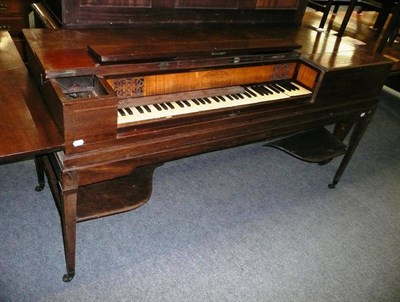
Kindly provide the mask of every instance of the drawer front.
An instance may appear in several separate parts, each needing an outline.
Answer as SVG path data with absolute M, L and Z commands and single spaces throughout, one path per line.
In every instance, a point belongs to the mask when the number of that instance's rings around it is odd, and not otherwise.
M 0 0 L 0 19 L 3 15 L 10 14 L 24 14 L 25 12 L 25 1 L 5 0 Z
M 22 30 L 22 29 L 26 27 L 25 21 L 23 17 L 18 17 L 12 18 L 14 17 L 10 17 L 6 18 L 0 18 L 0 30 L 5 30 L 9 31 L 12 36 L 16 36 L 19 35 Z

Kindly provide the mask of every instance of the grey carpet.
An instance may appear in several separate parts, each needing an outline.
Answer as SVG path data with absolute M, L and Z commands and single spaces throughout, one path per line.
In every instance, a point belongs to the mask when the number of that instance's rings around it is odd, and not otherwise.
M 0 301 L 278 301 L 346 301 L 355 302 L 382 301 L 399 302 L 400 296 L 400 96 L 384 90 L 380 105 L 366 134 L 336 189 L 330 191 L 327 187 L 339 163 L 339 158 L 324 166 L 301 162 L 277 150 L 256 144 L 202 155 L 167 163 L 155 171 L 153 196 L 147 204 L 137 210 L 119 215 L 77 224 L 77 274 L 71 283 L 62 283 L 61 278 L 65 270 L 62 238 L 59 217 L 48 187 L 40 194 L 33 190 L 36 183 L 33 161 L 0 165 Z

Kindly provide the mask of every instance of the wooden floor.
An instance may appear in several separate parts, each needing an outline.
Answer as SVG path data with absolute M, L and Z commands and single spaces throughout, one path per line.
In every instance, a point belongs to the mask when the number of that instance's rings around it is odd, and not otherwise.
M 339 11 L 337 15 L 330 14 L 324 28 L 323 32 L 317 31 L 322 15 L 322 13 L 309 10 L 305 13 L 302 24 L 302 29 L 299 34 L 298 41 L 303 46 L 302 51 L 307 52 L 312 48 L 314 49 L 317 47 L 330 52 L 334 47 L 336 51 L 340 51 L 350 45 L 355 48 L 360 48 L 375 52 L 380 40 L 381 35 L 375 31 L 372 27 L 378 14 L 377 12 L 365 12 L 361 14 L 353 13 L 342 38 L 339 38 L 335 35 L 339 29 L 343 19 L 345 11 Z M 393 60 L 394 64 L 390 75 L 388 79 L 388 85 L 397 90 L 400 90 L 400 37 L 391 46 L 386 48 L 382 55 L 389 59 Z M 309 41 L 309 45 L 304 45 L 304 41 Z

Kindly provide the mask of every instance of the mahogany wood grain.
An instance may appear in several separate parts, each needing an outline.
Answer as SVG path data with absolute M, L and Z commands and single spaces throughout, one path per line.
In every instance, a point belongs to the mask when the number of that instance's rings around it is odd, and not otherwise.
M 1 2 L 0 11 L 0 15 L 3 14 L 19 14 L 26 9 L 23 1 L 4 0 Z
M 236 68 L 224 68 L 211 70 L 187 72 L 172 74 L 150 75 L 144 77 L 144 96 L 162 94 L 164 94 L 184 91 L 188 91 L 212 88 L 259 83 L 270 81 L 273 79 L 278 79 L 278 75 L 282 79 L 291 79 L 293 76 L 296 63 L 289 63 L 284 66 L 285 73 L 277 75 L 274 69 L 279 70 L 279 64 L 275 64 L 260 66 L 256 66 Z
M 125 62 L 140 60 L 170 60 L 184 56 L 193 56 L 216 57 L 220 56 L 275 52 L 276 53 L 281 50 L 287 51 L 291 49 L 301 48 L 296 43 L 290 43 L 290 40 L 279 38 L 274 39 L 263 37 L 260 39 L 252 39 L 250 42 L 248 38 L 241 38 L 239 32 L 232 40 L 227 37 L 212 40 L 211 34 L 206 40 L 202 29 L 202 37 L 198 37 L 203 41 L 198 41 L 192 38 L 188 41 L 183 41 L 182 37 L 179 38 L 180 42 L 164 39 L 158 44 L 154 40 L 149 44 L 125 41 L 118 42 L 120 46 L 117 49 L 114 44 L 109 41 L 107 45 L 89 45 L 88 48 L 91 54 L 96 58 L 99 63 L 110 63 Z M 189 34 L 192 35 L 199 32 L 198 28 L 196 31 Z M 185 33 L 181 32 L 178 34 L 182 35 Z
M 63 138 L 43 103 L 42 98 L 38 90 L 34 84 L 9 34 L 5 31 L 0 31 L 0 76 L 1 80 L 0 91 L 0 162 L 3 162 L 28 158 L 44 153 L 62 149 L 63 145 Z
M 256 26 L 231 26 L 220 26 L 216 29 L 209 26 L 184 26 L 175 28 L 167 27 L 108 29 L 89 29 L 76 31 L 66 30 L 32 29 L 24 30 L 24 34 L 29 41 L 29 48 L 43 65 L 41 72 L 44 78 L 51 78 L 65 76 L 74 76 L 91 72 L 97 74 L 124 74 L 130 69 L 130 73 L 151 72 L 159 71 L 164 72 L 176 69 L 199 67 L 196 60 L 195 64 L 191 65 L 191 60 L 202 58 L 207 60 L 202 67 L 214 66 L 226 56 L 231 62 L 235 56 L 249 56 L 256 48 L 260 54 L 287 52 L 299 47 L 294 41 L 294 31 L 288 34 L 280 29 L 276 31 L 265 31 Z M 151 60 L 133 64 L 126 60 L 136 53 L 140 56 L 147 53 Z M 189 49 L 194 53 L 203 52 L 202 56 L 190 56 L 178 57 L 180 49 Z M 232 50 L 234 54 L 218 55 L 212 55 L 213 50 Z M 52 43 L 43 44 L 44 40 L 52 41 Z M 101 62 L 100 58 L 104 58 L 107 62 Z M 115 64 L 106 64 L 115 60 Z M 166 48 L 173 52 L 166 52 Z M 160 57 L 160 53 L 165 55 Z M 223 64 L 228 64 L 224 60 Z
M 311 88 L 309 89 L 314 89 L 318 79 L 318 71 L 305 64 L 300 64 L 299 67 L 296 78 L 298 81 L 307 87 Z
M 112 181 L 107 181 L 99 182 L 91 186 L 79 186 L 77 199 L 80 201 L 77 205 L 77 222 L 89 220 L 120 213 L 135 209 L 147 202 L 150 198 L 152 190 L 152 184 L 153 172 L 158 165 L 153 165 L 142 167 L 135 169 L 126 177 L 120 177 Z M 123 196 L 120 192 L 124 192 Z
M 357 51 L 362 50 L 371 54 L 375 52 L 381 39 L 378 31 L 373 28 L 379 14 L 376 12 L 368 12 L 366 11 L 361 14 L 353 14 L 350 19 L 342 38 L 339 38 L 335 35 L 339 29 L 344 17 L 344 12 L 339 11 L 337 15 L 330 15 L 326 26 L 324 32 L 319 32 L 315 30 L 320 22 L 321 14 L 314 12 L 305 12 L 303 20 L 301 30 L 299 30 L 296 38 L 296 42 L 303 46 L 302 53 L 309 53 L 320 54 L 325 53 L 326 58 L 332 53 L 348 53 L 349 58 L 357 59 L 355 55 L 349 53 L 353 50 Z M 388 78 L 400 76 L 400 43 L 394 43 L 389 47 L 385 48 L 382 55 L 392 60 L 392 68 Z
M 300 1 L 297 8 L 271 10 L 255 9 L 236 21 L 241 23 L 251 17 L 261 17 L 252 25 L 235 26 L 226 21 L 237 14 L 240 9 L 225 9 L 220 21 L 229 24 L 208 26 L 201 22 L 191 26 L 198 3 L 210 3 L 213 9 L 206 9 L 198 16 L 215 22 L 215 12 L 220 12 L 215 6 L 246 8 L 278 4 L 291 6 L 295 2 L 253 0 L 200 2 L 196 0 L 178 1 L 161 0 L 152 2 L 159 9 L 148 15 L 150 8 L 133 8 L 124 14 L 119 7 L 111 9 L 108 1 L 101 1 L 89 9 L 79 6 L 87 1 L 74 0 L 69 3 L 74 9 L 65 13 L 70 26 L 90 27 L 90 17 L 84 25 L 75 23 L 79 18 L 98 16 L 100 23 L 119 9 L 117 16 L 124 22 L 134 9 L 144 14 L 136 20 L 142 27 L 91 29 L 61 30 L 28 30 L 24 32 L 29 44 L 28 52 L 31 70 L 65 139 L 65 150 L 45 158 L 52 190 L 61 210 L 67 268 L 66 281 L 70 281 L 75 273 L 76 222 L 113 214 L 135 208 L 149 198 L 151 190 L 151 175 L 155 165 L 171 160 L 286 135 L 316 127 L 336 124 L 334 135 L 342 141 L 350 128 L 355 124 L 348 147 L 331 186 L 337 183 L 372 117 L 384 79 L 391 67 L 391 62 L 376 56 L 348 40 L 325 34 L 306 27 L 283 26 L 265 27 L 268 22 L 264 19 L 274 13 L 280 19 L 286 12 L 285 25 L 294 25 L 305 1 Z M 224 88 L 254 80 L 275 79 L 269 68 L 286 64 L 290 66 L 287 75 L 311 88 L 312 96 L 292 98 L 288 101 L 279 101 L 197 113 L 183 116 L 148 121 L 121 126 L 116 123 L 117 108 L 132 101 L 132 96 L 118 95 L 108 87 L 112 79 L 135 76 L 155 80 L 150 92 L 161 97 L 164 93 L 201 88 L 213 89 L 212 84 Z M 214 58 L 202 53 L 208 42 L 212 45 L 236 46 L 241 42 L 261 41 L 271 42 L 270 53 L 265 49 L 255 57 L 243 47 L 239 59 L 249 59 L 238 65 L 233 56 Z M 165 45 L 168 56 L 154 57 L 124 64 L 125 58 L 115 64 L 99 60 L 103 53 L 116 53 L 120 45 L 124 55 L 135 45 L 141 54 L 155 54 Z M 80 80 L 89 78 L 102 85 L 90 87 L 98 92 L 75 98 L 75 79 Z M 128 194 L 128 198 L 115 202 L 121 186 L 139 186 Z M 179 46 L 188 47 L 192 44 L 201 51 L 195 55 L 179 51 Z M 174 26 L 148 27 L 150 20 L 156 23 L 174 21 Z M 233 82 L 218 75 L 228 70 L 233 72 Z M 172 9 L 172 3 L 187 7 L 168 16 Z M 295 44 L 304 45 L 299 55 L 291 56 Z M 207 84 L 202 86 L 202 80 L 207 73 L 213 74 Z M 95 56 L 87 50 L 88 44 L 100 56 Z M 138 1 L 137 6 L 148 6 L 150 2 Z M 247 72 L 256 74 L 247 79 Z M 103 192 L 104 187 L 114 188 Z
M 175 24 L 182 24 L 205 23 L 212 24 L 239 23 L 246 24 L 258 22 L 272 24 L 278 22 L 295 25 L 301 23 L 301 18 L 305 10 L 307 1 L 303 0 L 224 0 L 178 0 L 159 0 L 123 1 L 101 0 L 97 1 L 81 0 L 44 0 L 45 4 L 55 10 L 57 18 L 61 21 L 64 28 L 98 28 L 136 26 L 150 25 L 155 23 L 168 25 Z
M 142 0 L 130 1 L 126 0 L 124 1 L 119 1 L 118 4 L 121 7 L 130 7 L 141 8 L 146 7 L 151 8 L 203 8 L 207 9 L 214 8 L 219 8 L 230 9 L 242 7 L 253 8 L 271 8 L 288 7 L 292 8 L 297 7 L 297 0 L 283 0 L 279 1 L 273 0 L 207 0 L 209 1 L 201 0 L 178 0 L 174 1 L 168 0 Z M 95 1 L 89 0 L 81 0 L 79 5 L 90 5 L 105 6 L 116 5 L 114 1 L 106 0 L 99 0 Z
M 223 61 L 228 68 L 213 68 L 214 59 L 209 62 L 210 66 L 205 69 L 184 66 L 178 73 L 174 68 L 166 69 L 152 65 L 155 69 L 148 69 L 147 61 L 135 63 L 130 71 L 145 79 L 144 95 L 151 94 L 161 95 L 179 91 L 188 91 L 214 87 L 224 87 L 279 78 L 294 78 L 315 89 L 311 101 L 323 110 L 324 102 L 339 103 L 377 95 L 382 86 L 382 81 L 390 64 L 377 56 L 349 47 L 349 50 L 338 53 L 323 53 L 315 52 L 308 54 L 304 53 L 299 66 L 308 66 L 304 72 L 301 67 L 295 76 L 293 60 L 290 64 L 281 63 L 291 67 L 287 69 L 287 74 L 276 74 L 275 68 L 279 66 L 280 55 L 276 57 L 278 62 L 256 66 L 252 61 L 237 68 L 235 61 Z M 115 146 L 122 145 L 128 142 L 118 136 L 117 126 L 115 121 L 119 98 L 125 103 L 123 95 L 108 94 L 76 101 L 65 99 L 56 79 L 52 79 L 41 86 L 49 107 L 54 109 L 53 117 L 61 117 L 59 126 L 65 137 L 65 150 L 67 154 L 80 153 L 106 148 L 110 145 Z M 61 77 L 73 77 L 78 69 L 88 76 L 101 75 L 104 67 L 110 68 L 107 72 L 119 77 L 130 73 L 127 68 L 121 74 L 121 64 L 99 64 L 94 61 L 86 48 L 91 41 L 102 41 L 101 44 L 117 45 L 126 36 L 136 36 L 136 29 L 108 29 L 107 39 L 102 31 L 88 29 L 76 30 L 57 30 L 57 36 L 69 37 L 63 42 L 49 43 L 55 36 L 53 30 L 34 30 L 25 30 L 31 53 L 30 57 L 39 59 L 31 62 L 36 79 L 42 78 L 41 74 L 49 74 L 49 70 L 57 69 Z M 252 27 L 253 31 L 249 33 L 249 27 L 244 27 L 243 30 L 227 36 L 227 27 L 217 27 L 212 35 L 209 27 L 198 26 L 191 34 L 185 30 L 177 32 L 186 34 L 176 36 L 176 30 L 164 28 L 162 37 L 153 38 L 156 48 L 160 46 L 160 41 L 178 44 L 181 40 L 184 45 L 190 41 L 190 37 L 196 41 L 206 32 L 212 42 L 222 38 L 229 43 L 235 35 L 257 40 L 263 36 L 273 40 L 278 36 L 294 37 L 297 30 L 284 28 L 268 34 L 256 27 Z M 370 73 L 377 75 L 379 80 L 370 81 L 367 90 L 358 84 Z M 238 110 L 245 112 L 245 108 L 221 110 L 219 117 L 227 115 L 237 115 Z M 72 50 L 76 55 L 81 54 L 81 58 L 65 56 L 57 60 L 58 54 L 66 54 Z M 288 42 L 288 50 L 292 49 L 292 42 Z M 206 82 L 207 75 L 212 75 Z M 151 48 L 150 39 L 147 46 Z M 191 59 L 195 65 L 196 58 Z M 34 70 L 37 64 L 39 70 Z M 71 40 L 75 41 L 71 47 Z M 349 42 L 342 42 L 350 46 Z M 147 67 L 140 68 L 141 64 Z M 143 73 L 138 72 L 145 69 Z
M 150 197 L 152 176 L 155 166 L 166 161 L 281 136 L 312 128 L 336 123 L 334 135 L 342 141 L 355 123 L 346 153 L 333 180 L 331 187 L 336 185 L 371 120 L 384 80 L 391 67 L 390 63 L 373 54 L 377 39 L 362 22 L 350 20 L 346 35 L 367 42 L 360 46 L 352 40 L 338 37 L 330 33 L 339 28 L 341 19 L 329 19 L 327 32 L 323 33 L 314 30 L 311 23 L 319 21 L 318 14 L 306 14 L 305 24 L 299 31 L 297 26 L 302 18 L 306 0 L 257 0 L 209 1 L 190 0 L 118 1 L 118 6 L 110 0 L 62 0 L 62 9 L 59 19 L 65 28 L 93 28 L 77 30 L 27 30 L 29 66 L 42 95 L 38 91 L 6 32 L 0 32 L 0 75 L 3 84 L 0 88 L 0 161 L 18 160 L 48 153 L 43 159 L 52 191 L 61 215 L 67 271 L 63 281 L 70 281 L 75 273 L 76 223 L 133 209 L 143 204 Z M 187 96 L 193 96 L 193 90 L 220 87 L 227 90 L 230 86 L 275 79 L 277 75 L 271 70 L 280 65 L 290 66 L 284 78 L 292 78 L 312 89 L 312 97 L 300 97 L 289 100 L 197 113 L 192 115 L 130 124 L 124 127 L 117 125 L 117 108 L 133 101 L 116 94 L 108 84 L 112 79 L 125 76 L 143 76 L 148 85 L 145 95 L 162 95 L 166 93 L 189 91 Z M 75 94 L 80 92 L 76 86 L 64 87 L 74 77 L 86 77 L 93 79 L 92 92 L 75 99 Z M 281 53 L 290 54 L 298 45 L 302 45 L 301 56 L 283 58 Z M 386 56 L 397 56 L 398 52 L 387 50 Z M 134 189 L 125 194 L 124 188 L 133 185 Z M 131 53 L 137 54 L 135 63 L 131 59 Z

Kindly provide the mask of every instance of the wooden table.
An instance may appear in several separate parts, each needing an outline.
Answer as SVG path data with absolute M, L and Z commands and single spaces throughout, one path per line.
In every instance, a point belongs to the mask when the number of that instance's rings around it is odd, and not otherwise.
M 12 39 L 7 31 L 0 31 L 0 144 L 0 164 L 8 162 L 35 158 L 38 181 L 37 191 L 43 190 L 44 184 L 44 171 L 42 165 L 42 161 L 38 160 L 40 155 L 51 153 L 63 149 L 63 139 L 45 106 L 40 93 L 37 89 L 32 78 L 28 72 Z
M 32 158 L 37 155 L 53 152 L 62 149 L 63 143 L 63 139 L 45 106 L 39 91 L 37 89 L 8 32 L 6 31 L 0 31 L 0 140 L 0 163 Z

